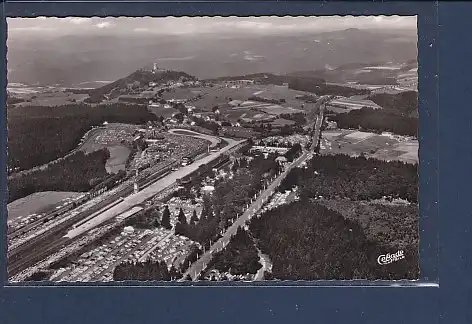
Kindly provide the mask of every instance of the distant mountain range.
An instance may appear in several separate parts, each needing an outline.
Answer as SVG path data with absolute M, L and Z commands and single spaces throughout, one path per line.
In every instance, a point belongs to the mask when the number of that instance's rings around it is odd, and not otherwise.
M 415 32 L 395 31 L 349 30 L 291 36 L 286 35 L 261 37 L 245 36 L 220 37 L 216 35 L 178 36 L 146 35 L 89 36 L 79 35 L 63 37 L 47 41 L 36 38 L 8 38 L 8 74 L 9 82 L 45 85 L 81 86 L 101 80 L 116 80 L 141 68 L 150 68 L 155 61 L 162 68 L 186 72 L 201 79 L 240 75 L 264 72 L 278 74 L 284 74 L 296 71 L 313 71 L 353 64 L 403 63 L 417 59 L 417 37 Z

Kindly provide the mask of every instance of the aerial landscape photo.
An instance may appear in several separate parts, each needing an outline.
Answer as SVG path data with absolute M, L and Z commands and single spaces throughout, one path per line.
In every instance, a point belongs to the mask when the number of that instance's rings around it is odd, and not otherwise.
M 417 22 L 415 16 L 327 16 L 319 17 L 131 17 L 8 18 L 7 62 L 8 76 L 6 109 L 8 134 L 8 214 L 4 218 L 8 246 L 6 267 L 10 283 L 29 282 L 65 283 L 139 281 L 174 282 L 224 282 L 419 279 L 418 128 L 418 75 Z

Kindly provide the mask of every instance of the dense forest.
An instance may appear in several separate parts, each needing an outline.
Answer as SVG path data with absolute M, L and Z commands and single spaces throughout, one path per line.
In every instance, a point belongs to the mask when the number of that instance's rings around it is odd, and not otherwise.
M 384 196 L 390 196 L 394 198 L 402 198 L 414 203 L 418 202 L 418 166 L 396 161 L 388 162 L 362 157 L 353 158 L 346 155 L 338 155 L 315 156 L 308 165 L 308 169 L 295 168 L 289 173 L 280 186 L 281 191 L 292 188 L 297 184 L 301 189 L 301 194 L 310 198 L 321 196 L 328 199 L 337 198 L 346 198 L 354 200 L 380 199 Z
M 400 115 L 404 117 L 413 117 L 418 118 L 418 93 L 415 91 L 408 91 L 395 94 L 381 93 L 372 95 L 367 98 L 374 102 L 383 108 L 389 111 Z
M 215 254 L 212 260 L 208 265 L 208 269 L 214 268 L 222 272 L 228 272 L 234 275 L 244 275 L 248 273 L 255 274 L 262 266 L 259 262 L 258 252 L 254 244 L 253 238 L 251 237 L 249 233 L 241 228 L 239 228 L 236 234 L 231 239 L 228 245 L 221 251 Z
M 50 165 L 43 170 L 36 170 L 26 175 L 22 175 L 9 179 L 9 202 L 29 195 L 36 192 L 47 191 L 63 191 L 82 192 L 87 191 L 107 178 L 108 175 L 105 168 L 105 164 L 109 156 L 108 150 L 104 149 L 87 154 L 79 151 L 65 159 Z
M 419 241 L 419 209 L 418 204 L 396 204 L 382 203 L 374 201 L 353 201 L 348 199 L 326 200 L 325 199 L 316 201 L 321 205 L 341 214 L 346 218 L 358 221 L 368 238 L 380 242 L 384 244 L 398 247 L 400 249 L 404 249 L 411 245 L 418 245 Z
M 23 170 L 46 163 L 65 155 L 76 147 L 84 133 L 93 126 L 100 125 L 105 121 L 141 124 L 151 120 L 156 120 L 156 116 L 149 112 L 146 108 L 122 104 L 99 105 L 94 107 L 83 104 L 72 104 L 61 106 L 50 107 L 38 106 L 18 107 L 8 113 L 8 161 L 10 167 L 18 167 Z
M 250 230 L 252 234 L 258 241 L 258 245 L 262 252 L 269 255 L 273 264 L 272 273 L 276 279 L 287 280 L 378 279 L 414 279 L 418 277 L 419 269 L 418 250 L 416 246 L 405 248 L 405 259 L 382 266 L 377 265 L 377 259 L 379 255 L 398 252 L 393 248 L 368 239 L 358 223 L 345 218 L 337 213 L 306 199 L 268 211 L 259 218 L 253 219 L 250 224 Z
M 358 129 L 366 131 L 379 132 L 391 132 L 395 134 L 411 136 L 417 137 L 418 133 L 418 119 L 416 118 L 399 115 L 389 111 L 379 110 L 375 110 L 366 107 L 358 110 L 352 110 L 347 113 L 338 114 L 329 117 L 330 120 L 336 122 L 338 127 L 344 129 Z

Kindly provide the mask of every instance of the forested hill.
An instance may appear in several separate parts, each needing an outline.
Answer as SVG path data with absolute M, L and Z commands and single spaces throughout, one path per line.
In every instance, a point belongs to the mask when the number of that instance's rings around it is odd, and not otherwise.
M 159 84 L 166 83 L 170 81 L 187 80 L 196 80 L 195 77 L 181 71 L 173 71 L 169 70 L 153 72 L 148 70 L 140 69 L 123 78 L 117 80 L 113 82 L 92 90 L 89 93 L 91 97 L 99 97 L 116 93 L 124 92 L 133 87 L 147 87 L 150 82 L 155 82 Z

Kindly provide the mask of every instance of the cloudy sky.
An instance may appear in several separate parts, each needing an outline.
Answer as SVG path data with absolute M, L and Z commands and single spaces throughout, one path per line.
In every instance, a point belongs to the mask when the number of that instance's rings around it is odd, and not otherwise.
M 44 17 L 30 18 L 7 18 L 9 35 L 58 35 L 81 34 L 117 34 L 124 33 L 181 35 L 203 33 L 236 33 L 245 34 L 296 33 L 338 30 L 350 28 L 369 29 L 416 29 L 416 16 L 369 16 L 353 17 L 327 16 L 325 17 L 185 17 L 177 18 L 173 17 L 161 18 L 142 17 L 136 18 L 121 17 L 117 18 L 82 18 L 78 17 L 60 18 L 48 18 Z

